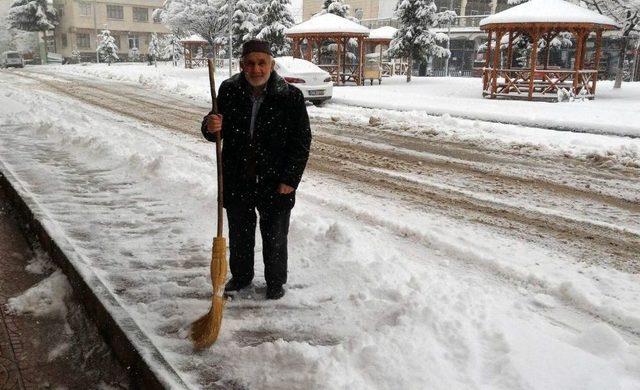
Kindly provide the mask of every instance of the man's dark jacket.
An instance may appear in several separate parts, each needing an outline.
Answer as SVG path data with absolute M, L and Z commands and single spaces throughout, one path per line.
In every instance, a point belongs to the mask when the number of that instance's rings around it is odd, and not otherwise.
M 311 137 L 309 121 L 303 96 L 299 89 L 289 84 L 274 71 L 271 74 L 264 92 L 264 98 L 257 115 L 253 137 L 249 134 L 252 108 L 251 89 L 242 72 L 221 83 L 218 98 L 219 113 L 223 116 L 222 130 L 223 144 L 222 156 L 223 168 L 224 208 L 238 203 L 273 209 L 277 208 L 286 209 L 293 208 L 295 201 L 295 191 L 287 195 L 277 194 L 277 187 L 281 182 L 297 189 L 308 159 Z M 205 139 L 215 142 L 215 135 L 207 132 L 205 119 L 201 129 Z

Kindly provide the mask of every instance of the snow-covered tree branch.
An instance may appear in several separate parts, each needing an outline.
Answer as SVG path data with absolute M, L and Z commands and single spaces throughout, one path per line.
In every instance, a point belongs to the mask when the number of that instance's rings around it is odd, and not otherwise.
M 430 29 L 439 25 L 449 23 L 455 16 L 455 12 L 451 11 L 438 12 L 434 0 L 401 0 L 396 7 L 395 14 L 401 24 L 392 41 L 388 52 L 391 57 L 408 59 L 407 83 L 411 80 L 412 61 L 424 61 L 428 56 L 443 57 L 449 57 L 450 51 L 442 46 L 448 39 L 447 35 L 434 33 Z

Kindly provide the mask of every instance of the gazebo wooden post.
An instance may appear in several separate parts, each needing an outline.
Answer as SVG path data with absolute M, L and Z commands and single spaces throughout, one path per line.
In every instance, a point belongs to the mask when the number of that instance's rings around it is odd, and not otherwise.
M 507 64 L 506 68 L 511 70 L 512 64 L 513 44 L 513 31 L 509 31 L 509 39 L 507 53 Z
M 359 63 L 358 68 L 359 66 L 358 77 L 358 85 L 364 85 L 364 37 L 360 36 L 359 38 L 358 36 L 359 56 Z
M 323 43 L 324 42 L 322 38 L 319 38 L 315 39 L 314 37 L 313 44 L 315 45 L 315 49 L 318 63 L 320 63 L 321 53 L 321 47 Z M 312 50 L 312 59 L 313 57 L 313 48 Z
M 497 91 L 497 70 L 499 66 L 500 52 L 501 52 L 500 47 L 500 41 L 504 34 L 504 30 L 496 30 L 496 44 L 494 49 L 492 70 L 491 73 L 491 94 L 492 98 L 495 98 Z
M 342 43 L 342 70 L 343 84 L 346 84 L 347 79 L 346 78 L 346 63 L 347 55 L 346 57 L 347 51 L 347 44 L 348 38 L 344 37 L 342 39 L 341 37 Z
M 582 52 L 584 47 L 583 43 L 584 35 L 582 30 L 575 30 L 577 37 L 576 52 L 574 57 L 574 71 L 572 87 L 574 95 L 578 93 L 578 85 L 581 66 L 581 60 L 583 57 Z
M 583 34 L 582 47 L 580 61 L 580 71 L 584 70 L 584 67 L 587 50 L 586 47 L 587 42 L 590 32 L 590 30 L 583 30 Z M 580 81 L 579 85 L 583 85 L 582 80 L 583 75 L 581 72 L 579 75 L 579 81 Z
M 483 91 L 487 91 L 489 86 L 490 78 L 490 71 L 489 67 L 490 61 L 490 57 L 492 53 L 491 49 L 492 45 L 491 44 L 492 40 L 493 30 L 488 30 L 487 52 L 486 50 L 485 66 L 483 72 Z
M 307 42 L 307 46 L 305 52 L 306 60 L 310 62 L 313 56 L 313 47 L 316 39 L 308 37 L 306 38 Z
M 538 46 L 539 30 L 535 29 L 532 34 L 533 47 L 532 48 L 530 62 L 530 71 L 529 88 L 528 99 L 531 100 L 533 99 L 534 86 L 534 82 L 537 62 Z
M 188 48 L 188 67 L 186 62 L 185 64 L 185 67 L 191 69 L 192 69 L 192 61 L 193 47 L 191 43 L 189 43 L 187 44 Z
M 598 29 L 596 32 L 595 55 L 594 61 L 594 65 L 596 72 L 594 76 L 591 94 L 595 96 L 596 85 L 598 78 L 599 67 L 599 63 L 601 58 L 602 40 L 602 30 Z
M 550 57 L 550 43 L 552 39 L 551 38 L 551 32 L 548 32 L 545 37 L 545 56 L 544 69 L 547 70 L 548 68 L 549 61 Z
M 293 41 L 292 54 L 293 58 L 299 58 L 300 46 L 300 40 L 297 38 L 296 38 L 291 41 Z
M 488 68 L 490 63 L 490 58 L 492 46 L 491 44 L 492 40 L 493 30 L 489 30 L 488 32 L 488 36 L 487 49 L 485 63 L 485 67 Z
M 336 62 L 337 66 L 336 73 L 336 84 L 340 86 L 342 82 L 343 83 L 341 79 L 341 49 L 341 38 L 337 36 L 336 41 L 337 46 L 336 57 Z

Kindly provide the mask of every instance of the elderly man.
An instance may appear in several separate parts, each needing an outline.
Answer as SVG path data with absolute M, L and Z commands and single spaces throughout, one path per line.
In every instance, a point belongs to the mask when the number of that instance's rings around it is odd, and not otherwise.
M 311 137 L 309 121 L 303 96 L 300 90 L 289 84 L 274 71 L 274 62 L 268 41 L 252 40 L 245 43 L 242 48 L 241 73 L 235 75 L 221 84 L 218 95 L 219 115 L 208 114 L 203 120 L 202 133 L 207 140 L 215 142 L 215 133 L 222 130 L 223 144 L 222 154 L 224 191 L 223 198 L 228 220 L 231 279 L 226 285 L 225 292 L 238 291 L 250 285 L 254 276 L 254 254 L 256 219 L 256 209 L 260 218 L 260 231 L 262 236 L 267 299 L 280 299 L 285 293 L 283 286 L 287 280 L 287 240 L 291 210 L 295 202 L 295 191 L 300 181 L 308 159 Z

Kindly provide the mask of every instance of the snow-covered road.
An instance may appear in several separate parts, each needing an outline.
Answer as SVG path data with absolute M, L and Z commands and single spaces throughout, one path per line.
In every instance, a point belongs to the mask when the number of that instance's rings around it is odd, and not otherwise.
M 327 115 L 313 109 L 315 144 L 310 169 L 300 188 L 291 226 L 290 290 L 283 300 L 269 303 L 262 298 L 264 287 L 259 268 L 255 288 L 228 305 L 221 339 L 210 350 L 195 354 L 186 338 L 187 325 L 209 307 L 208 269 L 216 192 L 212 147 L 197 137 L 198 110 L 161 94 L 152 99 L 173 109 L 150 111 L 149 91 L 138 91 L 138 100 L 132 104 L 133 89 L 125 84 L 68 84 L 67 94 L 79 93 L 90 105 L 59 93 L 65 81 L 51 78 L 47 84 L 1 72 L 0 160 L 49 213 L 46 222 L 63 232 L 93 271 L 101 277 L 129 315 L 176 370 L 194 389 L 218 386 L 255 388 L 398 389 L 503 388 L 640 389 L 640 277 L 638 271 L 638 171 L 633 166 L 597 164 L 581 156 L 536 155 L 536 150 L 507 150 L 415 133 L 410 137 L 392 130 L 393 122 L 371 129 L 349 111 L 327 106 Z M 94 106 L 117 108 L 118 113 Z M 101 96 L 89 100 L 90 91 Z

